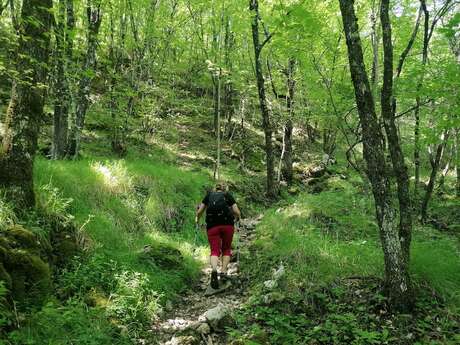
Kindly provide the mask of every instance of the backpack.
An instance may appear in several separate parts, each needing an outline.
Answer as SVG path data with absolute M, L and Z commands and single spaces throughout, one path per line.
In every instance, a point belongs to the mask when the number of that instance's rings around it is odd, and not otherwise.
M 226 194 L 223 192 L 210 192 L 209 197 L 209 201 L 207 206 L 206 215 L 206 219 L 207 223 L 220 224 L 218 223 L 224 224 L 233 223 L 233 215 L 227 202 Z

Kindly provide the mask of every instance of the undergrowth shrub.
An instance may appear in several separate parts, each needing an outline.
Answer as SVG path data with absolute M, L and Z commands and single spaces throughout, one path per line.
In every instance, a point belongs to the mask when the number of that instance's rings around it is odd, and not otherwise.
M 116 284 L 114 277 L 120 269 L 117 263 L 113 260 L 108 258 L 101 253 L 95 253 L 87 258 L 79 257 L 72 260 L 70 264 L 59 272 L 57 280 L 57 295 L 63 299 L 75 296 L 82 296 L 92 289 L 97 288 L 107 293 L 114 291 Z
M 7 296 L 9 292 L 5 285 L 5 282 L 2 280 L 0 280 L 0 335 L 3 328 L 12 324 L 12 319 L 13 315 L 10 309 L 7 305 Z
M 51 220 L 56 220 L 64 222 L 71 222 L 74 218 L 72 214 L 71 214 L 69 210 L 72 203 L 74 199 L 65 197 L 61 191 L 57 187 L 53 186 L 52 181 L 39 187 L 39 190 L 37 194 L 37 209 L 46 217 Z
M 159 182 L 155 183 L 151 189 L 151 194 L 145 205 L 145 211 L 147 219 L 149 219 L 152 225 L 165 232 L 177 232 L 183 230 L 187 222 L 190 226 L 194 213 L 194 204 L 191 204 L 190 196 L 193 195 L 193 189 L 186 181 L 178 180 L 174 185 L 170 185 Z
M 131 343 L 126 337 L 121 334 L 119 329 L 112 324 L 107 319 L 103 310 L 95 308 L 88 308 L 80 299 L 69 299 L 62 305 L 56 302 L 51 301 L 44 306 L 38 312 L 30 314 L 25 323 L 21 325 L 21 328 L 10 333 L 8 337 L 10 344 L 17 345 L 41 345 L 45 344 L 62 345 L 126 345 Z
M 126 326 L 130 335 L 137 339 L 142 334 L 148 324 L 155 318 L 158 311 L 160 310 L 159 301 L 160 296 L 157 291 L 152 289 L 149 278 L 145 273 L 134 272 L 125 271 L 115 275 L 116 286 L 115 290 L 110 296 L 107 311 L 109 317 L 115 317 L 121 324 Z
M 0 194 L 0 229 L 6 227 L 6 226 L 15 224 L 17 222 L 17 218 L 15 213 L 11 205 L 4 200 Z

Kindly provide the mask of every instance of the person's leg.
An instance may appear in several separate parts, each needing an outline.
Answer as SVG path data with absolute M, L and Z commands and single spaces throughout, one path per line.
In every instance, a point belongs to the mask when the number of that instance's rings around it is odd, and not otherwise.
M 214 255 L 211 255 L 210 260 L 211 267 L 213 271 L 217 271 L 218 261 L 219 261 L 219 257 Z
M 228 264 L 230 263 L 231 255 L 231 247 L 234 231 L 234 227 L 230 225 L 226 225 L 224 226 L 223 226 L 221 231 L 222 239 L 222 251 L 223 255 L 222 260 L 222 273 L 226 274 L 228 269 Z
M 214 227 L 210 229 L 209 229 L 207 233 L 208 237 L 208 241 L 210 245 L 210 260 L 211 266 L 213 271 L 217 271 L 217 269 L 220 253 L 220 243 L 221 241 L 219 231 L 219 227 Z
M 219 288 L 218 276 L 217 271 L 218 259 L 220 255 L 220 240 L 219 227 L 214 227 L 208 230 L 208 240 L 210 245 L 211 251 L 211 259 L 210 259 L 212 271 L 211 274 L 211 286 L 214 290 Z

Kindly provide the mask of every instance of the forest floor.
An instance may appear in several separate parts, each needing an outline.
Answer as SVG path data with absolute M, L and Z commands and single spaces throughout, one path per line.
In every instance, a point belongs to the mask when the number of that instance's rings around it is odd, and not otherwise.
M 240 262 L 236 260 L 236 250 L 240 250 L 238 255 L 246 257 L 250 254 L 247 249 L 253 240 L 255 227 L 261 220 L 262 214 L 255 218 L 249 218 L 241 221 L 234 239 L 234 260 L 230 263 L 228 272 L 232 285 L 228 288 L 210 296 L 206 296 L 206 292 L 209 287 L 211 270 L 208 264 L 202 270 L 202 276 L 188 292 L 176 301 L 175 305 L 170 305 L 168 311 L 152 325 L 152 331 L 159 337 L 156 344 L 167 345 L 190 345 L 194 344 L 215 345 L 223 345 L 228 344 L 228 337 L 225 330 L 226 322 L 231 322 L 231 314 L 242 307 L 247 300 L 249 292 L 245 272 L 241 272 Z M 217 318 L 207 316 L 210 310 L 218 313 Z M 235 248 L 235 241 L 239 241 L 239 247 Z

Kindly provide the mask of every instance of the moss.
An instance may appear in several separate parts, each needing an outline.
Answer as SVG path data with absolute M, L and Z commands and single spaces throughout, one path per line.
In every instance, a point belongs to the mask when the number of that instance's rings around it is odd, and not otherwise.
M 0 263 L 0 281 L 3 281 L 5 286 L 8 290 L 11 290 L 12 286 L 12 281 L 11 277 L 4 267 L 2 263 Z
M 109 300 L 105 294 L 100 291 L 93 289 L 87 293 L 84 298 L 84 303 L 91 307 L 99 307 L 104 308 L 108 306 Z
M 4 233 L 7 238 L 10 242 L 10 245 L 14 248 L 22 248 L 36 250 L 40 249 L 40 244 L 37 239 L 34 233 L 26 229 L 20 225 L 13 225 L 8 227 Z
M 48 295 L 51 285 L 51 276 L 49 266 L 39 256 L 22 249 L 12 249 L 9 252 L 4 264 L 5 267 L 11 277 L 12 283 L 12 295 L 14 299 L 21 301 L 27 298 L 35 302 L 40 302 Z
M 158 266 L 169 268 L 176 268 L 184 264 L 184 259 L 181 253 L 178 249 L 167 246 L 162 244 L 157 244 L 159 245 L 151 246 L 149 245 L 144 247 L 142 251 L 140 252 L 138 257 L 140 261 Z

